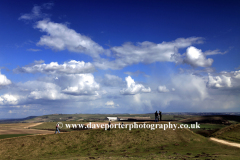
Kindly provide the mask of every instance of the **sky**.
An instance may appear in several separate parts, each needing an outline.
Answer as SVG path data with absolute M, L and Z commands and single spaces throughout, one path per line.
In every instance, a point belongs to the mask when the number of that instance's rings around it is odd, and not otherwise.
M 110 114 L 115 113 L 153 113 L 157 110 L 163 112 L 240 112 L 240 20 L 240 1 L 229 0 L 209 1 L 204 0 L 186 1 L 163 0 L 159 1 L 149 0 L 95 0 L 63 1 L 25 0 L 21 1 L 3 0 L 0 3 L 0 23 L 0 114 L 0 118 L 18 118 L 60 113 L 64 114 L 87 113 L 91 114 L 100 113 Z

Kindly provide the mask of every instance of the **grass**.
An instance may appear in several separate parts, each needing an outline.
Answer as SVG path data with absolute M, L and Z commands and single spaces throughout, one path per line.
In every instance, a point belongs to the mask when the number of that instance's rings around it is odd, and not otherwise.
M 209 130 L 216 129 L 220 129 L 226 127 L 226 125 L 220 124 L 200 124 L 200 128 L 203 129 L 211 129 Z
M 231 125 L 227 127 L 221 129 L 213 134 L 214 137 L 222 139 L 231 141 L 240 143 L 240 124 L 235 124 Z
M 56 126 L 57 122 L 45 122 L 41 124 L 30 128 L 34 129 L 47 130 L 55 130 L 56 128 Z M 59 121 L 63 123 L 63 128 L 60 129 L 63 131 L 72 131 L 71 129 L 67 129 L 65 126 L 65 124 L 84 124 L 88 122 L 71 121 Z
M 192 129 L 191 126 L 191 124 L 185 124 L 188 125 L 189 129 L 195 133 L 199 134 L 206 137 L 210 137 L 216 132 L 222 128 L 226 127 L 228 125 L 220 124 L 200 124 L 199 128 Z M 196 123 L 191 123 L 194 124 Z
M 0 135 L 0 139 L 10 138 L 23 136 L 30 135 L 32 134 L 6 134 L 4 135 Z
M 183 159 L 239 159 L 240 153 L 240 149 L 222 145 L 208 140 L 208 139 L 200 135 L 194 133 L 186 129 L 178 129 L 174 130 L 170 129 L 165 130 L 159 129 L 154 130 L 146 129 L 133 129 L 130 131 L 127 129 L 113 129 L 109 131 L 105 131 L 104 129 L 99 129 L 97 130 L 88 130 L 76 131 L 58 134 L 43 135 L 24 137 L 18 137 L 20 138 L 2 140 L 0 144 L 0 151 L 1 159 L 86 159 L 99 158 L 103 159 L 107 158 L 116 159 L 122 158 L 129 159 L 127 158 L 138 159 L 166 159 L 170 158 Z

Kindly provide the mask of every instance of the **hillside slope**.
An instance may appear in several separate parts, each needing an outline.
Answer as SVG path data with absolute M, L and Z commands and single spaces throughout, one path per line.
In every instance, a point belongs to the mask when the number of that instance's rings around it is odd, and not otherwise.
M 240 143 L 240 124 L 234 124 L 232 125 L 231 125 L 221 129 L 213 134 L 213 136 L 217 138 L 231 141 Z
M 166 130 L 158 129 L 154 130 L 144 129 L 134 129 L 130 131 L 127 129 L 114 129 L 107 131 L 100 129 L 98 130 L 91 130 L 77 131 L 65 133 L 47 135 L 29 136 L 11 139 L 2 140 L 0 144 L 0 151 L 1 159 L 66 159 L 99 158 L 110 157 L 114 158 L 125 157 L 125 158 L 132 157 L 133 159 L 146 158 L 160 159 L 175 158 L 179 159 L 183 158 L 187 159 L 198 158 L 202 159 L 211 158 L 219 158 L 224 157 L 230 159 L 238 159 L 240 155 L 240 149 L 231 150 L 233 148 L 212 142 L 207 139 L 188 130 L 184 129 L 180 129 L 174 130 L 170 129 Z

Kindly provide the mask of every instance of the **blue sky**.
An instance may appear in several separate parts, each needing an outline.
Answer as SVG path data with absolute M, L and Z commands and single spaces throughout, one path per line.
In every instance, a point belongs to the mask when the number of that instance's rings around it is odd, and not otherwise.
M 0 22 L 0 64 L 1 69 L 0 82 L 0 118 L 18 118 L 33 115 L 38 115 L 58 113 L 147 113 L 159 110 L 166 112 L 240 112 L 240 94 L 240 45 L 239 1 L 157 1 L 148 1 L 144 0 L 136 1 L 103 0 L 99 1 L 29 1 L 25 0 L 20 2 L 3 0 L 0 4 Z

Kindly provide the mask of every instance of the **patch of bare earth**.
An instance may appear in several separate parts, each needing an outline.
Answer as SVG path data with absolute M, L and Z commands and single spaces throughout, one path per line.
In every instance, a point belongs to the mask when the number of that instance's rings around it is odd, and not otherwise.
M 231 142 L 223 140 L 222 140 L 215 138 L 211 137 L 210 140 L 220 143 L 231 146 L 240 148 L 240 144 L 238 143 Z
M 10 124 L 0 124 L 0 135 L 9 134 L 52 134 L 55 132 L 51 131 L 43 130 L 32 129 L 28 129 L 28 128 L 36 126 L 41 124 L 43 123 L 14 123 Z

